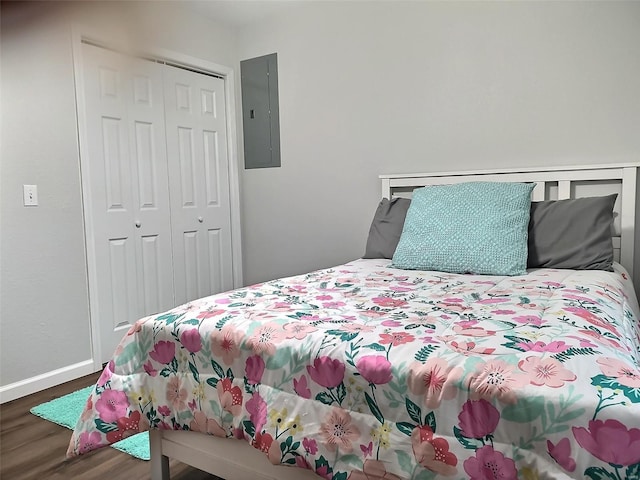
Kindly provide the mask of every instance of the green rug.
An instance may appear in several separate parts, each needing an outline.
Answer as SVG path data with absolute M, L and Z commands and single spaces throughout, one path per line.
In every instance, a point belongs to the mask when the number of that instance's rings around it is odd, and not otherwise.
M 92 386 L 90 386 L 53 400 L 33 407 L 29 412 L 44 419 L 70 429 L 74 429 L 89 396 Z M 143 432 L 122 440 L 111 445 L 113 448 L 143 460 L 149 460 L 150 456 L 148 432 Z

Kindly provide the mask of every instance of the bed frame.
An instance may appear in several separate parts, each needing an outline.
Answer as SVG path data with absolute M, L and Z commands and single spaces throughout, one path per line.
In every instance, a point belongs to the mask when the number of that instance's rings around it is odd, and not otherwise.
M 382 197 L 409 197 L 414 189 L 422 186 L 457 183 L 469 181 L 496 181 L 537 182 L 532 194 L 533 201 L 575 198 L 615 193 L 619 195 L 614 208 L 615 216 L 612 235 L 616 260 L 625 267 L 635 282 L 637 294 L 640 284 L 640 258 L 634 258 L 634 248 L 640 238 L 640 234 L 635 236 L 635 224 L 640 212 L 636 207 L 638 202 L 639 163 L 589 166 L 529 168 L 505 170 L 487 170 L 479 171 L 381 175 L 382 187 Z M 175 459 L 228 480 L 303 480 L 320 478 L 313 473 L 299 469 L 272 465 L 262 453 L 250 446 L 247 442 L 223 439 L 195 432 L 152 430 L 150 434 L 152 480 L 169 480 L 169 458 Z

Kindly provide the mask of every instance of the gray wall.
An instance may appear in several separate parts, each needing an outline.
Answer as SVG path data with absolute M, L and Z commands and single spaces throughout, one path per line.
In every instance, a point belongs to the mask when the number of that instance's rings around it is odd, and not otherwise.
M 0 385 L 4 386 L 90 359 L 91 355 L 89 309 L 76 120 L 72 48 L 72 26 L 78 26 L 104 40 L 141 48 L 153 47 L 167 49 L 235 68 L 236 59 L 234 34 L 231 30 L 168 2 L 1 2 L 1 55 L 2 117 L 1 148 L 0 343 Z M 37 184 L 40 207 L 22 207 L 22 184 Z
M 388 173 L 530 166 L 613 163 L 640 160 L 640 2 L 378 2 L 300 3 L 290 13 L 240 30 L 238 37 L 239 60 L 277 51 L 279 65 L 282 168 L 243 172 L 243 224 L 245 283 L 336 264 L 362 255 L 368 227 L 379 196 L 378 173 Z
M 342 2 L 292 2 L 277 15 L 237 31 L 185 10 L 180 2 L 17 2 L 1 1 L 2 91 L 0 261 L 0 385 L 5 385 L 91 358 L 91 353 L 71 47 L 71 24 L 81 24 L 103 38 L 143 42 L 235 68 L 242 59 L 277 52 L 279 62 L 282 168 L 241 172 L 245 284 L 341 263 L 362 255 L 369 223 L 379 197 L 379 173 L 637 161 L 640 153 L 640 3 L 634 2 Z M 39 184 L 40 207 L 22 208 L 22 184 Z

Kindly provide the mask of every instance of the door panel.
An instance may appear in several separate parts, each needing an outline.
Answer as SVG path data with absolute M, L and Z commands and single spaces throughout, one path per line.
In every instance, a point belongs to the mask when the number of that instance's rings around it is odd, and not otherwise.
M 83 159 L 82 175 L 87 177 L 88 191 L 84 192 L 85 214 L 90 217 L 91 232 L 87 231 L 87 241 L 92 243 L 93 261 L 89 260 L 92 323 L 100 332 L 100 352 L 95 352 L 102 362 L 107 361 L 131 323 L 143 316 L 173 307 L 173 287 L 171 237 L 164 116 L 162 75 L 157 64 L 127 57 L 99 47 L 83 44 L 83 77 L 87 147 L 87 158 Z
M 183 303 L 197 298 L 233 288 L 232 271 L 228 161 L 226 138 L 226 114 L 223 101 L 218 101 L 224 96 L 224 81 L 220 79 L 168 66 L 163 71 L 165 90 L 165 104 L 172 220 L 176 303 Z

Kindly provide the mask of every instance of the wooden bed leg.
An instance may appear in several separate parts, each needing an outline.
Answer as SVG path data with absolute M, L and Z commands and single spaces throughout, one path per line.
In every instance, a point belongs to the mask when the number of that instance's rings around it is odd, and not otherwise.
M 150 446 L 151 480 L 170 480 L 169 461 L 168 457 L 162 454 L 162 432 L 159 430 L 149 430 L 149 436 Z

